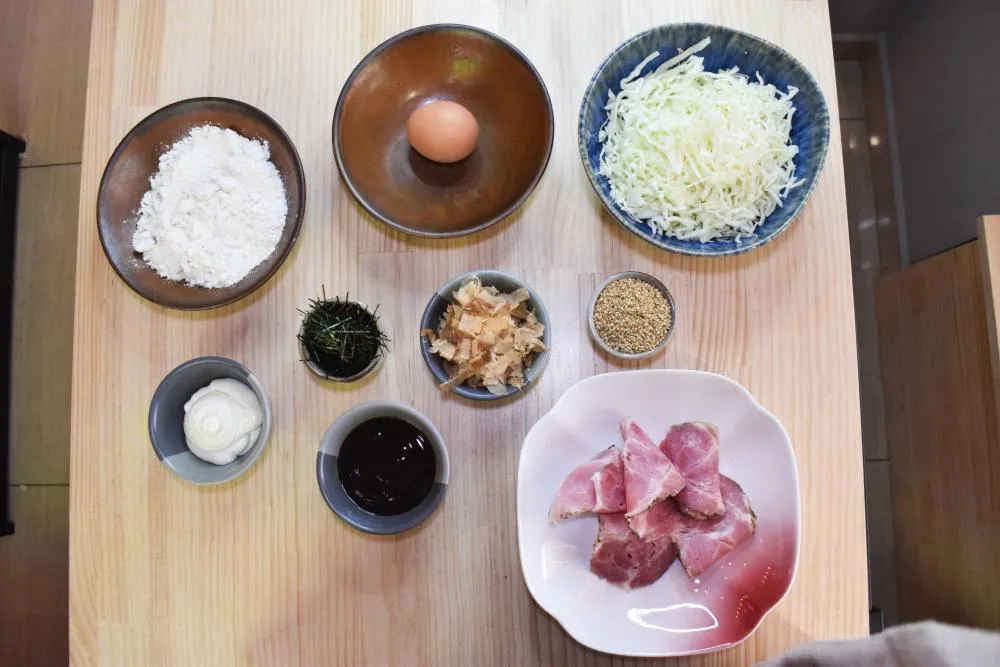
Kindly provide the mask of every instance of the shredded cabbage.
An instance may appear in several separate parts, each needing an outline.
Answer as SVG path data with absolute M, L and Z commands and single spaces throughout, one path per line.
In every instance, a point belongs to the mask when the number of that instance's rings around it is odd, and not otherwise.
M 608 179 L 612 198 L 621 209 L 649 225 L 654 234 L 705 242 L 723 236 L 750 236 L 759 224 L 783 202 L 789 191 L 805 181 L 795 179 L 794 159 L 799 149 L 790 142 L 795 86 L 783 93 L 757 75 L 754 82 L 736 68 L 715 73 L 704 71 L 703 58 L 693 55 L 711 43 L 709 37 L 665 62 L 652 73 L 640 77 L 642 70 L 660 54 L 654 51 L 620 82 L 620 93 L 608 92 L 608 119 L 598 134 L 602 144 L 599 173 Z

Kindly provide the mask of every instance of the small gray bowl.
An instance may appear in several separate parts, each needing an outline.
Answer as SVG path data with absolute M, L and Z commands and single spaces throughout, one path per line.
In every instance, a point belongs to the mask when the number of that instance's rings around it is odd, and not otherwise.
M 509 293 L 521 288 L 527 289 L 530 296 L 527 305 L 545 327 L 543 338 L 546 350 L 536 355 L 524 373 L 525 385 L 520 389 L 509 386 L 505 395 L 495 395 L 484 387 L 472 387 L 462 384 L 450 390 L 454 393 L 470 400 L 489 401 L 504 399 L 527 390 L 539 377 L 549 358 L 552 336 L 549 315 L 539 295 L 525 283 L 503 272 L 492 270 L 477 270 L 460 275 L 444 285 L 432 296 L 421 317 L 420 330 L 428 329 L 436 330 L 448 306 L 452 302 L 454 293 L 466 282 L 477 276 L 484 286 L 492 286 L 505 293 Z M 423 360 L 439 384 L 447 382 L 450 378 L 445 360 L 431 351 L 429 341 L 421 334 L 419 338 Z
M 375 372 L 381 365 L 385 356 L 385 352 L 378 354 L 369 365 L 353 376 L 340 377 L 327 374 L 320 366 L 310 359 L 309 355 L 305 347 L 299 339 L 298 346 L 301 360 L 317 377 L 327 382 L 345 384 L 354 382 L 362 379 Z M 300 335 L 304 324 L 304 319 L 299 329 Z
M 215 485 L 225 483 L 237 478 L 253 466 L 262 453 L 268 441 L 272 422 L 270 403 L 259 380 L 242 364 L 224 357 L 201 357 L 187 361 L 173 370 L 161 381 L 152 398 L 148 418 L 149 435 L 156 455 L 166 467 L 183 480 L 200 485 Z M 214 380 L 224 378 L 236 379 L 250 387 L 260 402 L 263 410 L 263 421 L 257 441 L 248 452 L 227 465 L 217 465 L 201 460 L 188 450 L 183 430 L 184 405 L 196 391 Z
M 587 317 L 588 323 L 588 329 L 593 340 L 600 348 L 613 357 L 624 360 L 639 360 L 651 357 L 659 353 L 667 344 L 672 336 L 676 323 L 676 312 L 675 303 L 671 293 L 661 281 L 646 273 L 635 271 L 626 271 L 614 275 L 605 280 L 595 291 L 589 305 Z M 655 287 L 665 297 L 671 317 L 671 321 L 666 334 L 661 342 L 650 350 L 640 353 L 626 353 L 616 350 L 608 345 L 601 337 L 597 331 L 594 322 L 594 310 L 597 299 L 606 287 L 615 280 L 631 278 L 643 281 Z
M 443 499 L 449 482 L 450 464 L 444 441 L 440 433 L 428 419 L 412 408 L 398 403 L 383 401 L 374 401 L 361 404 L 341 414 L 330 426 L 322 439 L 317 457 L 316 468 L 319 488 L 327 504 L 334 513 L 349 525 L 364 532 L 377 535 L 390 535 L 404 532 L 415 527 L 427 519 L 436 509 Z M 349 433 L 362 423 L 377 417 L 394 417 L 408 422 L 426 435 L 436 455 L 437 467 L 435 481 L 427 497 L 415 508 L 405 513 L 393 516 L 383 516 L 372 513 L 358 506 L 345 491 L 338 474 L 338 455 L 343 442 Z

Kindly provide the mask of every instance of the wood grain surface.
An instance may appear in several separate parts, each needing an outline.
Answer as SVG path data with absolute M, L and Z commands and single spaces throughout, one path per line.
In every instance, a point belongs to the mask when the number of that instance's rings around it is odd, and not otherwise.
M 1000 335 L 1000 287 L 1000 215 L 987 215 L 979 218 L 978 235 L 983 280 L 986 312 L 986 320 L 991 351 L 990 358 L 993 380 L 996 414 L 1000 416 Z
M 973 241 L 876 280 L 876 290 L 886 402 L 897 559 L 900 621 L 933 619 L 975 627 L 1000 628 L 1000 465 L 997 461 L 998 425 L 991 362 L 991 348 L 979 241 Z
M 863 635 L 867 628 L 866 564 L 858 392 L 842 157 L 836 118 L 826 168 L 802 217 L 779 240 L 749 255 L 713 261 L 675 256 L 648 246 L 612 223 L 590 190 L 575 145 L 576 118 L 583 90 L 597 65 L 620 41 L 652 25 L 683 20 L 707 20 L 747 30 L 784 46 L 818 77 L 832 109 L 837 108 L 827 5 L 821 0 L 699 0 L 559 3 L 506 0 L 444 0 L 249 2 L 230 0 L 159 2 L 96 0 L 91 50 L 79 227 L 71 459 L 71 656 L 74 665 L 649 665 L 583 650 L 532 602 L 521 577 L 516 545 L 515 476 L 520 444 L 527 430 L 572 383 L 622 366 L 595 352 L 582 325 L 587 302 L 600 278 L 623 269 L 645 270 L 663 279 L 678 300 L 677 330 L 664 355 L 644 365 L 715 370 L 741 382 L 786 425 L 796 448 L 803 498 L 801 567 L 790 595 L 746 643 L 728 651 L 687 661 L 698 665 L 751 664 L 804 641 Z M 442 21 L 471 23 L 496 32 L 524 50 L 547 82 L 556 118 L 555 148 L 546 174 L 530 202 L 506 222 L 472 237 L 443 241 L 407 238 L 363 216 L 337 178 L 330 145 L 330 121 L 340 86 L 358 60 L 380 41 L 410 26 Z M 144 302 L 117 280 L 99 248 L 93 214 L 100 173 L 117 140 L 144 115 L 173 100 L 210 93 L 253 103 L 276 119 L 297 143 L 306 170 L 308 201 L 303 232 L 287 263 L 265 287 L 239 304 L 206 313 L 175 313 Z M 442 508 L 419 531 L 383 540 L 353 532 L 326 509 L 315 483 L 315 453 L 328 423 L 349 406 L 375 398 L 399 399 L 431 417 L 449 443 L 453 480 Z M 539 384 L 514 403 L 482 406 L 440 396 L 420 358 L 416 336 L 420 314 L 431 293 L 451 276 L 474 268 L 497 268 L 521 276 L 541 294 L 554 321 L 553 355 Z M 221 354 L 247 363 L 271 394 L 275 424 L 268 450 L 249 476 L 223 488 L 199 489 L 174 479 L 152 455 L 145 428 L 149 397 L 164 374 L 179 363 L 201 354 Z M 327 293 L 347 293 L 381 307 L 393 344 L 387 363 L 370 381 L 343 389 L 320 384 L 297 359 L 295 339 L 299 308 L 325 285 Z
M 26 140 L 27 150 L 22 158 L 22 166 L 80 163 L 84 122 L 83 107 L 86 84 L 87 59 L 92 0 L 16 0 L 0 4 L 0 129 L 19 136 Z
M 11 396 L 11 484 L 67 484 L 69 480 L 70 380 L 74 294 L 68 287 L 74 281 L 80 173 L 79 164 L 22 169 L 18 219 L 12 348 L 12 384 L 16 389 Z
M 0 581 L 3 585 L 0 601 L 0 665 L 24 667 L 66 665 L 68 657 L 67 583 L 69 490 L 66 486 L 11 486 L 10 491 L 12 513 L 16 522 L 16 533 L 0 540 Z

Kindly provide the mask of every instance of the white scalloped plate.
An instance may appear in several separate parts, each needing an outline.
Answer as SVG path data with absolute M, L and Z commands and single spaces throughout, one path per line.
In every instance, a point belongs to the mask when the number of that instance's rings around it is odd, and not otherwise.
M 658 657 L 687 655 L 725 649 L 747 639 L 790 589 L 797 566 L 800 540 L 800 504 L 797 471 L 790 441 L 784 427 L 739 384 L 720 375 L 689 370 L 642 370 L 598 375 L 575 384 L 530 430 L 521 449 L 518 477 L 517 515 L 520 556 L 525 581 L 536 602 L 557 620 L 576 641 L 598 651 L 629 656 Z M 594 516 L 553 524 L 548 521 L 549 506 L 563 477 L 574 467 L 612 443 L 619 443 L 618 424 L 630 415 L 658 442 L 671 424 L 687 421 L 710 421 L 720 428 L 720 471 L 742 484 L 757 516 L 757 530 L 752 539 L 723 558 L 697 580 L 690 581 L 677 561 L 660 580 L 645 588 L 627 591 L 601 580 L 589 571 L 589 559 L 598 524 Z

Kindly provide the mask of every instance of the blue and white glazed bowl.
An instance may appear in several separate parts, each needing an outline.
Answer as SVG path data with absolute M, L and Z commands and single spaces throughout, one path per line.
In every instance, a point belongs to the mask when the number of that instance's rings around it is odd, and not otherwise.
M 817 82 L 801 63 L 779 47 L 758 37 L 722 26 L 700 23 L 684 23 L 660 26 L 634 36 L 618 47 L 598 68 L 585 91 L 579 117 L 578 132 L 579 147 L 586 172 L 601 202 L 616 220 L 628 230 L 655 246 L 683 254 L 701 256 L 720 256 L 740 254 L 764 245 L 785 230 L 801 211 L 813 189 L 824 164 L 829 144 L 830 126 L 828 107 Z M 758 72 L 765 81 L 784 91 L 793 85 L 799 91 L 791 101 L 795 108 L 790 139 L 798 148 L 795 177 L 805 179 L 805 183 L 791 191 L 787 199 L 749 236 L 720 238 L 709 242 L 677 239 L 653 233 L 649 226 L 620 209 L 612 200 L 608 180 L 598 174 L 601 145 L 598 139 L 599 131 L 607 119 L 606 105 L 609 91 L 620 92 L 620 80 L 652 52 L 659 51 L 659 57 L 648 65 L 643 73 L 650 72 L 683 49 L 694 45 L 706 37 L 711 37 L 710 45 L 698 53 L 707 71 L 718 71 L 736 66 L 743 73 L 752 77 Z

